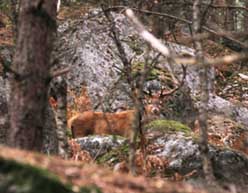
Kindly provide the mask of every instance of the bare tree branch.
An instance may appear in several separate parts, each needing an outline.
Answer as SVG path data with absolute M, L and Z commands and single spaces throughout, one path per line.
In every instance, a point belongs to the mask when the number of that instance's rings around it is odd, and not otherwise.
M 174 61 L 171 53 L 170 51 L 163 43 L 152 34 L 146 30 L 144 26 L 138 19 L 134 14 L 134 13 L 131 9 L 127 9 L 126 12 L 127 17 L 130 19 L 135 26 L 140 36 L 149 43 L 152 47 L 158 51 L 163 55 L 169 59 L 167 60 Z M 174 82 L 177 82 L 177 79 L 176 79 L 174 74 L 172 74 L 173 70 L 171 69 L 173 69 L 170 62 L 168 63 L 169 71 Z
M 146 41 L 155 49 L 161 53 L 163 55 L 168 58 L 169 58 L 178 64 L 189 64 L 194 65 L 192 64 L 197 64 L 198 62 L 195 58 L 191 57 L 192 58 L 184 57 L 179 56 L 181 55 L 176 55 L 173 53 L 171 53 L 169 49 L 158 39 L 154 36 L 147 30 L 146 30 L 144 26 L 138 19 L 134 14 L 134 13 L 131 9 L 127 9 L 126 12 L 127 17 L 129 18 L 138 32 L 141 37 Z M 207 65 L 214 64 L 216 65 L 221 64 L 230 64 L 237 61 L 244 60 L 248 58 L 248 54 L 245 52 L 241 53 L 233 54 L 218 58 L 216 59 L 204 58 L 205 62 L 203 63 Z
M 244 50 L 248 49 L 247 45 L 246 45 L 238 40 L 226 34 L 230 34 L 228 33 L 224 33 L 223 30 L 217 29 L 219 31 L 215 31 L 215 30 L 210 28 L 206 26 L 202 26 L 202 29 L 206 31 L 219 37 L 223 37 L 230 41 L 236 43 L 234 44 L 240 45 L 238 46 Z M 180 21 L 189 25 L 192 25 L 192 22 L 186 19 L 183 19 L 176 16 L 165 13 L 156 12 L 152 11 L 139 9 L 135 8 L 132 9 L 134 10 L 143 13 L 151 14 L 161 16 L 166 17 Z M 118 6 L 118 8 L 125 8 L 122 6 Z M 126 10 L 127 13 L 127 10 L 131 10 L 129 9 Z
M 130 19 L 135 26 L 141 37 L 149 43 L 152 47 L 156 49 L 165 56 L 167 57 L 171 57 L 171 54 L 168 48 L 162 44 L 160 40 L 159 40 L 149 32 L 147 31 L 143 25 L 134 14 L 134 13 L 131 9 L 127 9 L 126 12 L 127 17 Z
M 64 74 L 68 74 L 66 73 L 70 72 L 71 68 L 70 70 L 70 67 L 66 67 L 68 68 L 58 69 L 60 70 L 55 70 L 50 73 L 52 78 L 60 76 Z

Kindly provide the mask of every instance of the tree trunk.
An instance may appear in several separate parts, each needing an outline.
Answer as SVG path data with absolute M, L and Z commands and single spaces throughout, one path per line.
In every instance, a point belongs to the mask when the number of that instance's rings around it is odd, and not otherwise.
M 235 21 L 235 10 L 231 9 L 229 9 L 227 8 L 226 10 L 226 14 L 225 29 L 227 31 L 234 31 L 235 29 L 236 22 Z M 226 2 L 227 6 L 234 6 L 235 4 L 233 0 L 226 0 Z
M 17 32 L 17 28 L 18 12 L 18 4 L 17 0 L 12 0 L 10 1 L 11 13 L 11 19 L 13 24 L 12 26 L 13 30 L 12 28 L 14 35 L 14 39 L 16 39 Z
M 215 182 L 215 178 L 213 174 L 213 170 L 212 165 L 209 154 L 208 141 L 208 127 L 207 122 L 208 118 L 208 114 L 209 92 L 210 94 L 209 85 L 209 69 L 210 69 L 209 65 L 205 63 L 204 57 L 203 53 L 202 42 L 197 40 L 196 42 L 195 40 L 196 58 L 200 66 L 200 75 L 201 87 L 201 91 L 200 95 L 201 105 L 199 109 L 200 134 L 199 145 L 202 159 L 203 163 L 203 171 L 206 179 L 209 183 L 213 183 Z M 200 34 L 201 34 L 201 27 L 200 23 L 201 15 L 201 5 L 202 1 L 200 0 L 195 0 L 193 4 L 193 34 L 195 37 Z
M 45 119 L 45 110 L 47 103 L 47 93 L 49 81 L 50 59 L 54 37 L 56 30 L 56 5 L 57 1 L 45 0 L 22 0 L 20 3 L 20 8 L 18 26 L 18 33 L 16 51 L 12 68 L 15 72 L 11 78 L 11 92 L 9 108 L 10 116 L 10 127 L 8 135 L 8 145 L 24 149 L 41 151 L 42 147 L 42 135 Z
M 57 139 L 57 148 L 58 152 L 57 153 L 62 157 L 66 159 L 68 158 L 69 148 L 69 146 L 67 142 L 67 134 L 66 136 L 67 125 L 67 84 L 66 80 L 62 77 L 61 76 L 53 79 L 52 83 L 53 83 L 50 94 L 57 99 L 57 106 L 54 110 L 54 116 L 56 124 L 56 131 L 55 135 Z
M 0 110 L 0 144 L 6 144 L 6 137 L 7 131 L 9 127 L 9 123 L 8 110 L 7 104 L 6 87 L 6 80 L 2 77 L 0 77 Z

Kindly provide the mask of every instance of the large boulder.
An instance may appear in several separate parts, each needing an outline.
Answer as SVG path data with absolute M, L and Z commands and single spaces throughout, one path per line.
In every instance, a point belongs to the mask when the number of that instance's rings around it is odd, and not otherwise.
M 156 158 L 156 160 L 165 160 L 164 165 L 159 165 L 161 169 L 155 168 L 149 172 L 159 172 L 159 175 L 164 176 L 172 176 L 176 175 L 187 176 L 187 180 L 201 181 L 204 177 L 202 168 L 203 164 L 198 143 L 197 142 L 197 138 L 194 134 L 183 131 L 168 131 L 173 128 L 168 128 L 166 132 L 149 132 L 146 156 L 149 163 L 149 158 Z M 219 183 L 226 184 L 233 184 L 238 187 L 247 188 L 248 172 L 248 157 L 244 153 L 222 146 L 220 147 L 209 145 L 210 157 L 212 163 L 214 175 Z M 128 158 L 128 147 L 126 141 L 114 138 L 111 136 L 90 136 L 88 137 L 78 138 L 76 141 L 80 144 L 81 148 L 88 151 L 92 157 L 102 163 L 107 163 L 113 166 Z M 161 163 L 154 161 L 155 166 Z
M 111 25 L 100 9 L 93 9 L 81 19 L 71 21 L 71 20 L 63 22 L 59 27 L 58 40 L 55 53 L 61 63 L 58 67 L 64 67 L 69 66 L 71 70 L 67 77 L 68 79 L 69 90 L 75 90 L 78 94 L 83 85 L 87 84 L 89 94 L 93 104 L 92 109 L 103 109 L 110 111 L 125 106 L 130 106 L 132 102 L 127 94 L 129 89 L 121 74 L 121 70 L 123 65 L 119 57 L 116 46 L 111 36 Z M 198 66 L 190 65 L 187 68 L 187 73 L 184 86 L 181 90 L 165 100 L 163 114 L 167 118 L 171 118 L 182 121 L 192 126 L 196 116 L 200 107 L 199 98 L 200 89 L 201 85 L 200 80 L 200 70 Z M 126 57 L 133 60 L 133 65 L 142 64 L 145 60 L 144 56 L 147 49 L 146 43 L 140 39 L 137 33 L 124 15 L 118 13 L 112 12 L 118 34 L 126 53 Z M 248 117 L 247 108 L 232 103 L 214 94 L 213 82 L 215 78 L 214 67 L 211 67 L 209 71 L 210 82 L 208 86 L 211 92 L 209 103 L 209 111 L 212 113 L 218 113 L 223 114 L 248 127 Z M 165 42 L 169 49 L 178 54 L 193 56 L 195 51 L 190 48 L 170 42 Z M 163 68 L 168 69 L 174 73 L 176 77 L 180 79 L 182 72 L 180 65 L 169 65 L 168 61 L 163 57 L 159 57 L 159 66 Z M 145 83 L 145 89 L 150 88 L 157 90 L 161 88 L 161 81 L 158 79 L 159 75 L 154 77 Z M 156 52 L 151 50 L 150 57 L 156 56 Z M 69 104 L 73 103 L 69 96 Z

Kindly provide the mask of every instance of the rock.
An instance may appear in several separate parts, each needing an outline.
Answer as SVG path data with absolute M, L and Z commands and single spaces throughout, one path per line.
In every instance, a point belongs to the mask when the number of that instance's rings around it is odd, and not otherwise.
M 157 178 L 148 178 L 144 176 L 140 176 L 136 177 L 129 174 L 125 174 L 118 172 L 112 172 L 108 167 L 101 165 L 97 165 L 93 163 L 83 164 L 82 163 L 69 160 L 64 160 L 58 157 L 52 156 L 47 156 L 33 152 L 9 148 L 0 146 L 0 187 L 1 193 L 39 193 L 43 192 L 50 193 L 50 192 L 57 193 L 70 192 L 89 193 L 99 193 L 104 192 L 123 193 L 127 192 L 140 193 L 149 193 L 153 192 L 170 193 L 195 193 L 193 192 L 201 193 L 212 192 L 205 188 L 196 188 L 189 184 L 183 182 L 179 183 Z
M 248 108 L 244 107 L 241 105 L 236 105 L 220 97 L 215 95 L 211 95 L 209 102 L 209 110 L 214 113 L 221 114 L 227 116 L 248 128 Z
M 58 39 L 54 53 L 55 58 L 60 60 L 54 68 L 71 67 L 71 72 L 67 75 L 69 90 L 75 90 L 79 93 L 83 83 L 87 83 L 89 94 L 92 100 L 93 109 L 112 111 L 130 106 L 132 102 L 126 92 L 128 88 L 124 80 L 120 80 L 120 71 L 122 64 L 117 54 L 116 47 L 110 35 L 110 26 L 104 15 L 102 14 L 100 9 L 94 9 L 81 19 L 75 20 L 68 20 L 60 24 L 58 30 Z M 186 123 L 190 126 L 193 125 L 198 109 L 200 105 L 198 99 L 200 83 L 199 78 L 199 70 L 197 66 L 189 65 L 187 71 L 185 87 L 176 93 L 168 100 L 164 103 L 163 114 L 166 118 L 178 120 Z M 121 43 L 125 49 L 126 53 L 128 59 L 133 58 L 133 63 L 141 63 L 145 60 L 143 56 L 146 49 L 146 44 L 139 37 L 124 15 L 112 12 L 116 23 L 117 29 L 120 35 L 120 39 L 125 40 Z M 227 115 L 244 126 L 248 126 L 248 109 L 239 105 L 236 105 L 218 96 L 211 94 L 209 105 L 209 110 L 213 113 L 221 113 Z M 166 41 L 166 45 L 173 51 L 182 55 L 194 55 L 193 49 Z M 161 88 L 161 84 L 160 80 L 154 79 L 145 82 L 145 90 L 151 90 L 157 91 Z M 214 68 L 210 68 L 209 75 L 211 80 L 209 86 L 210 90 L 213 90 L 213 82 L 215 77 Z M 171 70 L 180 78 L 182 71 L 180 65 L 173 65 Z M 164 67 L 168 67 L 167 59 L 160 57 L 160 66 Z M 11 60 L 12 51 L 4 51 L 8 60 Z M 68 99 L 69 105 L 74 104 L 69 95 Z M 149 55 L 153 56 L 156 54 L 153 50 Z
M 173 134 L 167 134 L 152 141 L 151 145 L 162 147 L 150 153 L 160 156 L 164 157 L 169 160 L 170 160 L 167 169 L 176 172 L 180 173 L 181 175 L 185 175 L 195 170 L 196 170 L 199 176 L 203 175 L 202 174 L 202 164 L 200 155 L 199 146 L 196 142 L 193 137 L 186 136 L 182 133 L 177 133 Z M 209 147 L 210 151 L 210 155 L 213 165 L 214 173 L 218 180 L 226 182 L 230 182 L 234 183 L 239 184 L 239 183 L 245 185 L 248 178 L 248 157 L 240 153 L 230 149 L 224 148 L 217 148 L 210 145 Z
M 130 106 L 132 102 L 126 92 L 128 88 L 124 80 L 119 81 L 120 77 L 120 71 L 122 64 L 117 54 L 116 47 L 110 35 L 110 27 L 108 22 L 99 9 L 93 9 L 82 19 L 71 21 L 66 21 L 59 26 L 59 40 L 57 44 L 56 52 L 59 57 L 61 66 L 67 66 L 71 67 L 71 71 L 68 76 L 68 81 L 69 89 L 79 92 L 82 84 L 87 84 L 89 94 L 92 100 L 93 109 L 112 111 L 116 109 L 120 109 L 124 106 Z M 187 73 L 185 82 L 185 86 L 172 97 L 164 103 L 163 114 L 165 118 L 180 120 L 192 127 L 198 113 L 198 108 L 200 108 L 199 100 L 200 84 L 199 75 L 200 71 L 198 67 L 190 64 L 187 69 Z M 145 62 L 143 55 L 146 49 L 145 43 L 139 37 L 124 15 L 112 12 L 116 22 L 117 30 L 122 40 L 122 44 L 124 48 L 128 59 L 133 58 L 133 64 Z M 209 110 L 215 113 L 222 113 L 227 114 L 233 119 L 246 126 L 248 125 L 248 117 L 247 108 L 241 107 L 211 93 L 209 104 Z M 182 55 L 194 56 L 194 50 L 188 47 L 169 42 L 165 43 L 172 51 Z M 165 58 L 159 57 L 159 66 L 169 69 L 180 79 L 182 72 L 180 65 L 173 65 L 169 68 Z M 154 79 L 145 82 L 145 90 L 151 89 L 157 92 L 162 86 L 160 80 Z M 210 82 L 208 86 L 211 92 L 214 93 L 213 83 L 215 78 L 214 68 L 212 66 L 209 72 Z M 150 54 L 151 58 L 157 54 L 153 51 Z
M 118 84 L 118 80 L 120 75 L 120 69 L 122 65 L 120 60 L 115 53 L 116 51 L 116 47 L 110 36 L 110 27 L 108 22 L 105 17 L 101 15 L 100 10 L 94 10 L 81 21 L 67 22 L 61 25 L 58 30 L 61 38 L 57 45 L 56 53 L 59 53 L 61 64 L 67 66 L 67 65 L 71 67 L 71 71 L 68 76 L 68 83 L 69 89 L 79 92 L 82 84 L 87 83 L 88 87 L 88 91 L 93 101 L 93 104 L 97 104 L 101 100 L 105 101 L 105 98 L 118 98 L 114 100 L 112 105 L 116 108 L 114 103 L 120 103 L 122 100 L 122 107 L 124 102 L 128 101 L 127 97 L 124 93 L 126 88 L 123 88 L 124 84 Z M 122 38 L 126 38 L 131 33 L 132 29 L 122 26 L 130 26 L 124 15 L 116 14 L 115 16 L 116 22 Z M 131 48 L 124 44 L 125 49 L 129 58 L 131 57 L 132 52 Z M 118 88 L 116 92 L 115 86 Z
M 100 102 L 105 107 L 109 106 L 109 110 L 118 109 L 118 106 L 124 106 L 131 103 L 130 99 L 123 90 L 127 89 L 125 81 L 117 84 L 118 77 L 120 79 L 119 68 L 123 67 L 116 53 L 116 48 L 109 34 L 110 29 L 108 23 L 99 10 L 94 10 L 81 20 L 67 22 L 61 25 L 60 30 L 60 37 L 64 37 L 58 43 L 58 51 L 61 57 L 61 64 L 69 66 L 73 68 L 68 77 L 68 84 L 70 89 L 79 91 L 82 83 L 86 82 L 88 86 L 89 94 L 95 105 Z M 167 169 L 184 175 L 196 169 L 198 177 L 202 174 L 201 170 L 202 166 L 199 149 L 194 136 L 189 136 L 179 132 L 168 133 L 151 140 L 149 144 L 156 145 L 161 147 L 150 153 L 169 160 L 169 164 Z M 198 67 L 192 65 L 187 68 L 186 80 L 183 88 L 166 99 L 162 113 L 164 117 L 171 119 L 182 121 L 193 128 L 200 106 L 199 100 L 200 84 L 199 75 L 200 71 Z M 240 182 L 243 186 L 246 179 L 247 181 L 247 157 L 241 153 L 227 148 L 232 146 L 221 146 L 222 148 L 210 145 L 210 151 L 216 176 L 219 180 L 224 179 L 225 182 L 232 181 L 237 184 L 240 183 L 234 179 L 237 172 L 242 172 L 237 176 L 245 180 Z M 223 120 L 231 119 L 244 125 L 244 130 L 247 125 L 248 116 L 247 109 L 234 104 L 220 97 L 213 94 L 213 82 L 215 77 L 214 68 L 211 68 L 209 72 L 210 82 L 208 86 L 212 93 L 209 102 L 209 109 L 212 114 L 222 114 L 227 117 Z M 145 61 L 142 55 L 146 49 L 144 42 L 140 40 L 137 34 L 130 25 L 123 14 L 112 13 L 117 24 L 117 28 L 121 39 L 126 40 L 122 42 L 129 59 L 134 55 L 134 63 L 141 63 Z M 111 141 L 103 145 L 98 141 L 94 143 L 94 136 L 79 140 L 81 147 L 87 149 L 93 157 L 97 154 L 99 148 L 105 145 L 107 150 L 102 152 L 102 155 L 111 150 L 114 146 Z M 187 47 L 168 42 L 167 43 L 171 50 L 180 54 L 194 55 L 194 50 Z M 161 81 L 156 79 L 144 84 L 146 84 L 147 91 L 151 88 L 157 91 L 161 88 Z M 171 69 L 180 79 L 182 72 L 180 65 L 174 65 Z M 168 64 L 165 58 L 161 57 L 159 65 L 165 68 Z M 232 160 L 237 160 L 234 168 Z M 112 98 L 108 104 L 105 99 L 109 99 Z M 154 57 L 154 51 L 149 54 Z M 219 168 L 225 169 L 224 172 Z M 117 147 L 122 144 L 118 143 Z M 115 89 L 112 89 L 115 84 Z
M 217 115 L 210 118 L 209 123 L 210 126 L 209 131 L 209 138 L 210 142 L 209 149 L 210 158 L 212 162 L 214 174 L 218 181 L 224 183 L 232 183 L 238 186 L 246 187 L 246 182 L 248 179 L 248 160 L 246 143 L 248 131 L 240 125 L 228 118 Z M 194 172 L 193 178 L 202 178 L 203 173 L 202 170 L 202 164 L 199 147 L 197 140 L 197 131 L 193 132 L 190 134 L 184 130 L 180 131 L 175 128 L 173 132 L 164 132 L 156 133 L 152 129 L 151 127 L 151 133 L 149 133 L 149 141 L 147 149 L 150 149 L 149 154 L 158 156 L 169 161 L 164 172 L 180 173 L 179 174 L 184 176 L 193 172 Z M 219 136 L 218 141 L 213 137 L 217 135 Z M 240 151 L 233 150 L 235 149 Z M 168 127 L 168 129 L 172 129 Z M 159 148 L 152 148 L 157 147 Z
M 45 170 L 39 168 L 24 164 L 18 163 L 12 160 L 6 160 L 0 157 L 0 192 L 5 193 L 42 193 L 44 192 L 49 193 L 59 192 L 62 193 L 73 193 L 73 191 L 67 186 L 63 184 L 58 180 L 56 176 Z
M 8 109 L 6 93 L 5 86 L 5 82 L 3 78 L 1 76 L 0 79 L 0 112 L 0 144 L 6 144 L 6 140 L 7 132 L 9 125 Z
M 156 134 L 154 135 L 149 134 L 147 149 L 147 157 L 154 156 L 162 160 L 167 160 L 165 169 L 160 172 L 162 176 L 173 175 L 178 174 L 182 176 L 186 176 L 191 173 L 194 175 L 188 177 L 188 179 L 203 179 L 202 163 L 198 144 L 194 135 L 188 135 L 188 133 L 182 132 L 174 132 L 164 133 L 161 135 Z M 248 157 L 244 154 L 238 152 L 229 148 L 217 147 L 210 145 L 209 144 L 210 156 L 213 166 L 214 174 L 216 178 L 220 183 L 227 184 L 231 183 L 237 186 L 248 188 L 246 183 L 248 179 Z M 95 136 L 91 136 L 78 139 L 77 140 L 83 150 L 87 150 L 91 155 L 102 163 L 107 163 L 116 167 L 118 160 L 123 164 L 123 157 L 127 157 L 128 155 L 123 147 L 127 145 L 124 140 L 118 140 L 114 143 L 112 137 Z
M 213 115 L 209 117 L 208 124 L 209 125 L 208 130 L 208 136 L 210 144 L 214 145 L 215 146 L 234 149 L 244 153 L 248 156 L 248 129 L 244 126 L 223 115 Z M 196 135 L 199 131 L 195 131 Z
M 8 104 L 10 91 L 10 87 L 9 82 L 7 76 L 7 74 L 2 67 L 1 62 L 0 65 L 0 144 L 6 144 L 6 141 L 7 131 L 9 127 Z M 2 55 L 3 59 L 7 63 L 10 65 L 11 63 L 13 51 L 13 47 L 9 46 L 4 46 L 6 47 L 0 47 L 0 55 Z
M 89 152 L 92 158 L 95 158 L 103 155 L 110 151 L 110 150 L 121 146 L 122 145 L 126 144 L 126 142 L 127 142 L 125 138 L 118 136 L 86 136 L 88 137 L 84 137 L 75 139 L 76 142 L 79 143 L 81 148 Z
M 180 90 L 170 96 L 167 96 L 162 105 L 162 109 L 161 113 L 165 119 L 174 120 L 184 123 L 189 126 L 189 127 L 194 128 L 195 120 L 197 119 L 198 113 L 198 109 L 194 99 L 192 97 L 190 93 L 190 89 L 186 86 L 183 86 Z
M 3 68 L 2 69 L 2 65 L 0 62 L 1 67 L 0 68 L 0 144 L 5 144 L 6 142 L 6 140 L 7 130 L 9 126 L 8 107 L 8 102 L 7 104 L 9 94 L 9 90 L 8 81 L 6 77 L 6 74 Z M 9 55 L 8 49 L 0 49 L 0 54 L 6 57 L 6 59 L 9 63 L 10 56 Z

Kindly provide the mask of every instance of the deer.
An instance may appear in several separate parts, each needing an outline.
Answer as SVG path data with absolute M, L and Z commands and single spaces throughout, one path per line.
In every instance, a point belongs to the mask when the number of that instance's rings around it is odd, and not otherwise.
M 103 134 L 119 135 L 124 137 L 129 138 L 133 129 L 133 124 L 135 117 L 135 109 L 131 109 L 114 113 L 103 112 L 87 111 L 78 114 L 69 119 L 68 123 L 68 127 L 71 129 L 73 138 L 82 137 L 89 135 L 105 135 Z M 147 121 L 159 116 L 160 110 L 160 106 L 157 104 L 149 104 L 145 106 L 144 121 Z
M 118 112 L 113 113 L 97 111 L 92 111 L 92 110 L 79 113 L 75 115 L 68 120 L 68 128 L 71 129 L 73 138 L 84 137 L 90 135 L 104 135 L 108 134 L 113 135 L 119 135 L 127 138 L 131 138 L 130 137 L 133 131 L 135 117 L 136 113 L 136 109 L 129 109 L 131 110 L 126 110 Z M 186 67 L 182 66 L 183 68 L 183 75 L 182 79 L 175 88 L 168 91 L 162 90 L 154 95 L 150 95 L 149 100 L 144 100 L 147 102 L 144 108 L 144 115 L 142 121 L 146 123 L 159 117 L 161 109 L 162 103 L 161 99 L 168 95 L 170 95 L 177 91 L 179 88 L 183 86 L 184 81 L 186 74 Z

